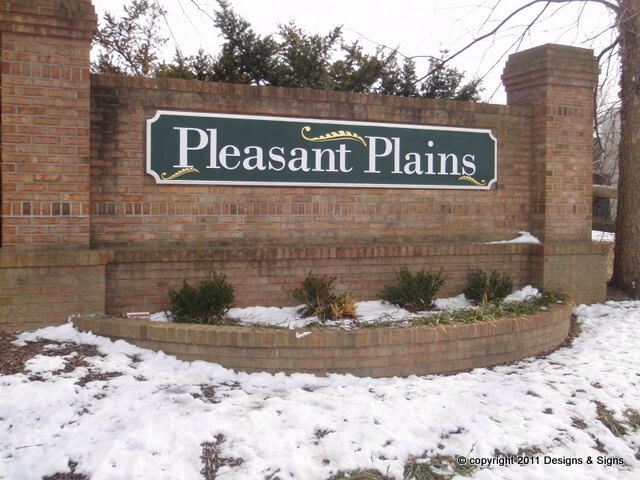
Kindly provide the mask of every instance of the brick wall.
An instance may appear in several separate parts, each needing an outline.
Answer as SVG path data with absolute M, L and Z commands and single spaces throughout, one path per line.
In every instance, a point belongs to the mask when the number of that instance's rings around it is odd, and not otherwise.
M 32 252 L 0 251 L 0 330 L 18 330 L 38 328 L 43 326 L 64 323 L 72 313 L 83 313 L 104 312 L 105 298 L 105 264 L 109 256 L 104 252 L 87 250 L 78 252 L 70 251 Z
M 146 321 L 104 317 L 87 317 L 73 319 L 75 326 L 81 330 L 123 339 L 142 347 L 159 350 L 185 360 L 199 360 L 212 361 L 237 370 L 252 372 L 258 371 L 294 373 L 305 372 L 321 375 L 329 373 L 344 373 L 373 377 L 418 375 L 446 373 L 509 362 L 549 351 L 562 343 L 569 332 L 571 306 L 558 306 L 549 311 L 523 318 L 509 318 L 469 325 L 397 328 L 374 328 L 351 331 L 328 328 L 308 328 L 310 335 L 299 338 L 294 330 L 236 327 L 221 327 L 181 324 L 159 324 Z
M 586 303 L 603 300 L 606 294 L 606 268 L 603 250 L 591 245 L 592 207 L 593 119 L 593 94 L 599 66 L 591 50 L 554 45 L 544 45 L 509 57 L 503 76 L 509 104 L 533 106 L 533 132 L 532 140 L 533 176 L 531 230 L 546 244 L 541 255 L 534 257 L 532 266 L 533 282 L 545 289 L 561 290 Z M 565 242 L 581 243 L 581 245 L 558 245 Z
M 581 303 L 595 303 L 603 301 L 606 297 L 607 265 L 608 248 L 606 244 L 598 243 L 555 244 L 550 243 L 541 247 L 532 258 L 531 271 L 531 282 L 548 291 L 560 291 L 570 296 Z
M 0 186 L 2 209 L 0 240 L 3 249 L 85 248 L 89 247 L 89 82 L 89 49 L 96 22 L 94 10 L 90 0 L 76 0 L 63 2 L 52 0 L 11 1 L 3 0 L 0 4 L 0 92 L 2 145 L 0 163 Z
M 91 240 L 95 246 L 119 246 L 155 242 L 198 241 L 206 243 L 228 240 L 256 241 L 281 244 L 304 243 L 345 244 L 378 242 L 479 241 L 513 238 L 519 230 L 529 230 L 531 185 L 530 108 L 297 89 L 257 87 L 192 81 L 92 76 L 91 191 L 92 195 Z M 336 188 L 157 185 L 145 171 L 145 120 L 154 116 L 157 109 L 271 115 L 489 128 L 498 139 L 498 183 L 491 191 Z
M 532 179 L 533 183 L 531 230 L 545 242 L 577 241 L 586 242 L 591 241 L 592 206 L 593 124 L 594 105 L 593 98 L 598 72 L 598 64 L 591 50 L 555 45 L 545 45 L 509 56 L 504 72 L 503 79 L 510 105 L 528 105 L 533 107 L 532 157 L 534 168 Z
M 577 301 L 596 301 L 604 299 L 604 254 L 591 245 L 591 101 L 597 69 L 593 54 L 587 50 L 548 45 L 510 56 L 504 75 L 510 105 L 504 106 L 296 89 L 89 75 L 89 47 L 97 20 L 90 0 L 0 0 L 0 317 L 0 329 L 59 322 L 75 311 L 119 312 L 134 309 L 157 310 L 167 307 L 167 290 L 185 279 L 196 281 L 213 269 L 227 273 L 236 282 L 239 305 L 258 303 L 277 305 L 288 303 L 294 286 L 308 272 L 337 275 L 340 290 L 352 290 L 358 300 L 372 298 L 398 267 L 442 269 L 450 280 L 442 295 L 460 293 L 470 267 L 510 271 L 517 285 L 529 283 L 574 294 Z M 488 191 L 166 185 L 157 185 L 144 171 L 145 121 L 159 109 L 392 122 L 491 129 L 498 142 L 498 182 Z M 544 247 L 475 244 L 512 238 L 521 230 L 530 230 L 544 241 Z M 64 249 L 69 257 L 56 256 Z
M 118 250 L 106 268 L 106 313 L 118 313 L 128 311 L 158 311 L 171 309 L 167 290 L 179 288 L 186 277 L 193 282 L 201 281 L 212 271 L 225 273 L 236 288 L 236 306 L 266 305 L 271 306 L 283 306 L 295 304 L 292 294 L 309 272 L 337 276 L 336 287 L 338 291 L 350 290 L 357 301 L 376 299 L 383 287 L 394 282 L 393 270 L 404 264 L 410 265 L 412 269 L 426 268 L 432 271 L 442 271 L 446 278 L 446 284 L 439 293 L 439 297 L 457 295 L 465 288 L 467 276 L 472 268 L 497 269 L 511 273 L 516 288 L 526 285 L 530 280 L 530 259 L 541 247 L 534 245 L 413 244 L 409 245 L 388 244 L 333 247 L 324 246 L 280 247 L 243 247 L 151 249 Z

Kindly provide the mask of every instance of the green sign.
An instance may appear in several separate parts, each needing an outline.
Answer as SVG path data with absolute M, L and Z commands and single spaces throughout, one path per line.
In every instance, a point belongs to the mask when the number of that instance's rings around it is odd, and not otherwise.
M 305 186 L 466 189 L 489 189 L 497 179 L 496 140 L 488 130 L 385 123 L 364 122 L 166 111 L 158 111 L 155 116 L 147 121 L 147 171 L 159 184 L 182 184 Z

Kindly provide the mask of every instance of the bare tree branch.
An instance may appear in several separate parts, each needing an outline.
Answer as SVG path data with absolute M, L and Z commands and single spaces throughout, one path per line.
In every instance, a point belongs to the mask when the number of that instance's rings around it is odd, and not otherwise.
M 190 0 L 193 5 L 202 13 L 206 16 L 212 21 L 215 22 L 215 18 L 200 6 L 200 4 L 195 0 Z
M 485 39 L 494 35 L 504 27 L 509 21 L 522 12 L 539 3 L 544 3 L 548 5 L 552 3 L 571 3 L 579 0 L 532 0 L 531 1 L 513 11 L 500 21 L 498 25 L 488 32 L 474 39 L 451 55 L 443 59 L 442 62 L 446 63 L 452 60 L 467 50 L 474 45 Z M 603 5 L 617 13 L 618 11 L 618 6 L 606 0 L 580 0 L 581 1 L 598 3 Z M 417 82 L 422 81 L 434 72 L 430 71 L 426 74 L 417 80 Z M 493 12 L 500 2 L 497 2 L 492 9 Z M 487 20 L 485 20 L 486 25 Z
M 619 37 L 618 37 L 609 45 L 605 48 L 598 54 L 596 58 L 597 58 L 598 62 L 600 62 L 603 56 L 608 52 L 614 49 L 619 43 Z

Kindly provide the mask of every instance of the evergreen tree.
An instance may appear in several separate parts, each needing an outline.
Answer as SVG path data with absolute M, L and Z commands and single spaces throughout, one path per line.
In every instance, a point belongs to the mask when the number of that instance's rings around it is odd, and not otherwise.
M 161 36 L 157 27 L 158 19 L 166 13 L 156 2 L 152 3 L 148 0 L 132 0 L 130 4 L 124 7 L 124 17 L 117 19 L 109 13 L 105 14 L 103 24 L 97 31 L 93 42 L 101 47 L 98 61 L 92 65 L 92 70 L 96 73 L 103 73 L 145 76 L 153 76 L 157 70 L 158 50 L 168 40 Z
M 324 35 L 308 33 L 293 23 L 280 25 L 276 33 L 265 36 L 258 35 L 247 21 L 235 13 L 227 0 L 218 0 L 219 8 L 215 13 L 214 24 L 224 39 L 220 52 L 212 55 L 201 50 L 194 56 L 184 57 L 178 49 L 171 63 L 158 63 L 158 49 L 168 40 L 160 35 L 157 20 L 167 13 L 156 3 L 145 0 L 132 0 L 121 19 L 105 14 L 103 25 L 98 29 L 95 40 L 102 52 L 93 67 L 94 72 L 149 76 L 261 85 L 336 90 L 338 91 L 473 101 L 479 101 L 480 83 L 478 79 L 463 84 L 464 74 L 438 60 L 432 60 L 429 75 L 421 83 L 417 80 L 415 63 L 410 59 L 399 60 L 398 51 L 386 51 L 380 48 L 373 53 L 367 53 L 357 41 L 349 43 L 344 39 L 341 27 L 336 27 Z

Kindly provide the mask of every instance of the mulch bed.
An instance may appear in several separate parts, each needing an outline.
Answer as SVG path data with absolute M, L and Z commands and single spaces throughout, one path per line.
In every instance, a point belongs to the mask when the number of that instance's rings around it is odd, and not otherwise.
M 607 286 L 607 291 L 606 300 L 616 301 L 633 300 L 635 299 L 625 292 L 609 284 Z
M 26 362 L 35 356 L 41 353 L 43 346 L 49 342 L 36 342 L 30 343 L 25 346 L 17 346 L 12 343 L 16 338 L 17 334 L 11 333 L 7 333 L 0 331 L 0 374 L 9 375 L 20 373 L 25 373 L 24 366 Z
M 77 462 L 69 461 L 68 465 L 69 465 L 70 472 L 61 472 L 51 475 L 43 477 L 42 480 L 90 480 L 90 477 L 84 474 L 74 472 L 77 466 Z
M 0 331 L 0 375 L 29 374 L 25 369 L 25 364 L 31 359 L 38 355 L 55 356 L 62 356 L 69 355 L 75 352 L 77 354 L 67 359 L 64 368 L 52 373 L 63 373 L 70 372 L 81 366 L 90 366 L 86 361 L 87 357 L 106 356 L 99 352 L 95 345 L 88 345 L 68 343 L 62 343 L 50 340 L 42 340 L 30 342 L 23 346 L 18 346 L 13 343 L 19 335 L 18 333 L 9 333 Z M 76 472 L 77 462 L 69 461 L 69 471 L 56 473 L 52 475 L 45 476 L 42 480 L 91 480 L 85 473 Z M 89 381 L 108 379 L 121 373 L 103 373 L 90 370 L 87 374 L 77 382 L 82 386 Z M 29 380 L 34 381 L 43 380 L 39 375 L 30 375 Z
M 70 372 L 81 366 L 88 366 L 85 358 L 98 356 L 105 357 L 100 353 L 95 345 L 90 345 L 66 343 L 62 343 L 50 340 L 42 340 L 33 342 L 29 342 L 24 346 L 17 346 L 13 342 L 17 337 L 18 333 L 8 333 L 0 331 L 0 374 L 5 375 L 11 375 L 21 373 L 26 373 L 25 368 L 26 362 L 38 355 L 55 356 L 62 356 L 69 355 L 75 352 L 78 354 L 67 360 L 64 368 L 55 373 Z M 44 348 L 51 345 L 55 346 L 55 348 Z
M 241 458 L 229 458 L 220 456 L 219 447 L 225 440 L 224 435 L 218 434 L 215 438 L 215 442 L 206 442 L 202 444 L 202 450 L 201 459 L 204 466 L 201 472 L 204 476 L 206 480 L 213 480 L 217 478 L 218 469 L 223 466 L 228 466 L 232 467 L 240 465 L 243 461 Z

